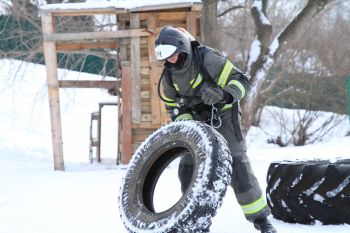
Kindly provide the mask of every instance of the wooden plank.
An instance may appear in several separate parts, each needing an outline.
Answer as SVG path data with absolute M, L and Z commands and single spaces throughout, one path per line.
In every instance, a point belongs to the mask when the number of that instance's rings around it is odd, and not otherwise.
M 200 3 L 194 3 L 194 4 L 191 9 L 191 11 L 196 12 L 200 12 L 202 9 L 202 4 Z
M 144 141 L 152 132 L 151 132 L 145 131 L 147 132 L 138 133 L 137 135 L 134 131 L 133 136 L 133 144 L 139 143 Z
M 160 4 L 162 3 L 155 5 L 147 5 L 139 7 L 135 7 L 131 9 L 130 8 L 130 12 L 135 12 L 154 11 L 164 10 L 175 9 L 180 9 L 185 8 L 182 10 L 190 10 L 193 5 L 193 3 L 191 2 L 178 2 L 180 3 L 176 3 Z
M 145 86 L 150 84 L 150 82 L 149 78 L 145 79 L 141 79 L 141 86 Z
M 120 146 L 122 141 L 121 138 L 122 138 L 121 133 L 122 133 L 121 128 L 122 123 L 121 104 L 121 94 L 122 96 L 121 90 L 122 86 L 121 82 L 116 82 L 115 89 L 116 96 L 117 110 L 117 114 L 116 118 L 117 122 L 117 139 L 116 137 L 117 148 L 116 153 L 117 151 L 116 162 L 118 166 L 121 160 L 121 146 Z M 117 78 L 118 77 L 122 77 L 121 61 L 120 60 L 119 54 L 117 51 L 117 55 L 115 60 L 115 64 L 116 70 L 115 70 Z M 118 18 L 116 14 L 115 17 L 115 24 L 118 25 Z M 116 43 L 116 47 L 120 48 L 119 47 L 118 40 L 117 38 L 114 42 Z
M 140 13 L 140 20 L 147 20 L 150 13 L 151 14 L 156 14 L 157 19 L 160 20 L 166 20 L 173 21 L 180 20 L 184 21 L 186 18 L 186 11 L 174 11 L 172 12 L 167 11 L 163 12 L 154 12 Z
M 112 89 L 116 87 L 117 81 L 98 80 L 59 80 L 59 87 L 62 88 L 99 88 Z
M 151 113 L 152 111 L 151 102 L 149 101 L 145 101 L 141 103 L 141 111 L 143 114 L 146 113 Z
M 141 69 L 140 60 L 140 38 L 138 37 L 132 37 L 130 40 L 130 60 L 131 64 L 130 68 L 131 68 L 132 90 L 132 121 L 133 123 L 137 123 L 141 122 L 141 99 L 140 95 L 141 87 L 140 67 Z M 133 29 L 137 29 L 140 25 L 139 14 L 130 14 L 130 27 Z
M 162 101 L 161 103 L 161 124 L 159 125 L 164 125 L 168 123 L 169 123 L 170 118 L 169 115 L 168 111 L 166 110 L 165 105 Z M 157 71 L 158 73 L 159 78 L 161 74 L 162 74 L 163 70 L 161 67 L 160 67 L 158 67 Z M 161 88 L 161 93 L 163 93 L 162 90 Z
M 132 146 L 133 153 L 134 152 L 138 149 L 139 145 L 140 147 L 141 142 L 136 142 L 138 143 L 133 143 Z
M 148 45 L 148 44 L 145 46 L 140 46 L 140 56 L 143 57 L 148 57 L 149 56 Z M 154 45 L 151 46 L 154 48 Z
M 140 124 L 133 124 L 132 128 L 133 127 L 135 129 L 157 129 L 161 126 L 158 124 L 153 124 L 150 122 L 143 122 Z
M 197 12 L 187 12 L 186 23 L 186 30 L 194 37 L 198 36 L 197 35 Z
M 50 110 L 51 128 L 53 150 L 54 168 L 56 170 L 65 170 L 64 165 L 63 147 L 62 132 L 61 122 L 60 105 L 59 89 L 57 67 L 57 54 L 55 44 L 54 42 L 47 42 L 46 40 L 43 44 L 47 75 L 47 80 L 49 103 Z M 42 26 L 44 34 L 49 34 L 54 32 L 54 23 L 52 15 L 46 13 L 42 15 Z
M 132 154 L 132 123 L 131 119 L 132 111 L 132 107 L 131 94 L 132 96 L 131 87 L 131 83 L 130 64 L 129 64 L 125 62 L 122 65 L 122 88 L 123 92 L 122 103 L 122 139 L 123 141 L 122 146 L 122 150 L 121 163 L 124 164 L 128 164 L 131 158 Z
M 152 118 L 152 115 L 150 114 L 142 114 L 141 121 L 144 122 L 151 122 Z
M 149 58 L 147 58 L 141 57 L 141 67 L 150 67 Z
M 59 51 L 72 51 L 88 49 L 99 48 L 117 48 L 118 46 L 116 42 L 114 41 L 98 41 L 94 42 L 88 42 L 82 43 L 84 42 L 78 43 L 57 43 L 56 45 L 56 49 Z
M 150 74 L 150 69 L 147 67 L 142 67 L 140 70 L 140 74 L 144 76 L 149 76 Z
M 161 122 L 161 117 L 160 102 L 158 94 L 158 90 L 157 87 L 159 79 L 158 72 L 158 68 L 157 61 L 155 56 L 154 45 L 157 33 L 158 33 L 157 28 L 157 15 L 154 13 L 150 13 L 148 17 L 148 30 L 154 33 L 152 35 L 148 37 L 148 43 L 149 63 L 151 68 L 150 71 L 150 82 L 151 94 L 152 116 L 152 124 L 160 124 Z
M 149 99 L 151 95 L 149 91 L 141 91 L 141 98 L 145 99 Z
M 120 38 L 118 39 L 117 39 L 119 46 L 119 53 L 118 53 L 120 61 L 127 61 L 128 59 L 127 51 L 127 47 L 130 43 L 130 40 L 126 38 Z M 118 26 L 118 30 L 125 30 L 126 28 L 126 22 L 121 19 L 124 14 L 118 14 L 120 15 L 116 15 L 117 24 Z
M 46 32 L 43 36 L 43 40 L 46 41 L 76 41 L 85 40 L 106 39 L 116 38 L 135 37 L 147 36 L 151 34 L 145 29 L 129 29 L 125 30 L 111 31 L 87 32 L 65 33 L 54 33 L 46 34 Z
M 148 98 L 150 98 L 150 87 L 148 84 L 147 86 L 145 85 L 143 86 L 141 86 L 141 92 L 147 91 L 149 94 L 148 93 Z M 148 102 L 150 102 L 149 100 Z
M 133 135 L 147 135 L 151 134 L 154 130 L 155 129 L 150 129 L 136 128 L 131 129 L 133 130 Z
M 45 13 L 50 13 L 54 16 L 79 16 L 100 15 L 108 15 L 112 14 L 125 13 L 126 9 L 122 8 L 110 7 L 103 7 L 99 8 L 95 7 L 90 7 L 86 4 L 79 8 L 75 7 L 70 8 L 66 7 L 62 9 L 58 7 L 60 5 L 57 5 L 57 9 L 53 7 L 57 4 L 52 4 L 45 6 L 44 6 L 41 11 L 42 13 L 47 14 Z M 75 5 L 80 3 L 74 3 Z
M 164 21 L 158 21 L 160 27 L 163 27 L 168 25 L 171 24 L 171 26 L 176 27 L 186 28 L 186 24 L 185 21 L 181 22 L 180 21 L 172 22 L 167 21 L 163 20 Z
M 184 11 L 180 11 L 178 12 L 161 12 L 157 13 L 158 19 L 159 20 L 178 21 L 176 20 L 183 21 L 186 19 L 186 12 Z

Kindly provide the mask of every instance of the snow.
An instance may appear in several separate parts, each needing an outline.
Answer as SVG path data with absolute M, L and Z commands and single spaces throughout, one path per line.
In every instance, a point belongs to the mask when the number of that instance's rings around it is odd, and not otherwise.
M 44 66 L 10 60 L 0 60 L 0 175 L 1 179 L 0 194 L 0 233 L 94 233 L 98 232 L 111 233 L 126 233 L 118 212 L 117 198 L 121 181 L 125 173 L 125 166 L 115 166 L 115 128 L 114 124 L 116 113 L 112 111 L 105 111 L 104 132 L 102 150 L 102 164 L 88 164 L 88 145 L 90 118 L 90 113 L 97 110 L 99 101 L 115 101 L 115 97 L 110 96 L 103 90 L 64 90 L 60 92 L 62 117 L 64 150 L 66 165 L 66 172 L 53 171 L 50 124 L 46 85 L 45 83 L 46 75 Z M 268 131 L 279 131 L 271 120 L 263 118 L 265 129 L 251 128 L 247 139 L 249 156 L 254 170 L 263 190 L 266 190 L 266 173 L 271 162 L 289 160 L 329 159 L 333 161 L 350 157 L 350 137 L 343 136 L 349 129 L 348 120 L 342 123 L 343 130 L 334 131 L 332 138 L 311 145 L 298 147 L 289 146 L 282 148 L 265 143 L 269 136 Z M 213 222 L 211 233 L 228 233 L 232 232 L 247 233 L 257 232 L 250 223 L 245 220 L 241 210 L 235 199 L 232 189 L 228 188 L 223 204 Z M 319 223 L 312 225 L 290 224 L 269 217 L 280 233 L 327 233 L 331 232 L 346 233 L 350 231 L 350 225 L 323 225 Z M 166 209 L 179 198 L 173 187 L 179 187 L 177 176 L 176 166 L 171 166 L 166 172 L 165 177 L 156 191 L 160 200 L 155 203 L 161 209 Z M 100 77 L 93 75 L 59 70 L 60 77 L 66 76 L 70 79 L 94 79 Z M 350 178 L 347 178 L 334 192 L 344 188 Z M 315 200 L 322 201 L 322 197 L 314 196 Z
M 325 178 L 322 178 L 322 179 L 316 182 L 315 183 L 313 186 L 303 192 L 305 194 L 307 195 L 305 196 L 309 196 L 314 193 L 314 191 L 318 189 L 321 184 L 325 181 Z
M 64 9 L 83 9 L 104 8 L 108 8 L 125 9 L 130 10 L 141 7 L 147 6 L 151 7 L 152 6 L 166 5 L 170 4 L 193 3 L 200 3 L 200 0 L 131 0 L 133 1 L 127 0 L 88 0 L 83 3 L 75 3 L 53 4 L 49 4 L 41 6 L 41 10 Z
M 260 20 L 260 22 L 264 25 L 270 25 L 270 23 L 268 19 L 266 17 L 262 10 L 263 10 L 263 1 L 259 0 L 258 0 L 254 1 L 254 2 L 252 6 L 252 8 L 256 8 L 259 14 Z
M 344 180 L 338 187 L 333 190 L 327 192 L 326 195 L 326 196 L 330 198 L 333 197 L 334 197 L 339 193 L 345 188 L 349 185 L 350 181 L 350 177 L 349 176 L 344 179 Z
M 247 65 L 247 73 L 250 74 L 251 72 L 253 62 L 254 64 L 257 61 L 261 52 L 261 42 L 258 38 L 257 35 L 251 45 L 251 47 L 249 53 L 249 59 Z

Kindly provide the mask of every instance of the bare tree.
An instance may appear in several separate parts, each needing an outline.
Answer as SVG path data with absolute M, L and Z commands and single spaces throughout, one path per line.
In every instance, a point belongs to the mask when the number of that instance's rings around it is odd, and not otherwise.
M 304 110 L 293 110 L 292 112 L 284 109 L 270 108 L 264 110 L 267 117 L 273 120 L 275 127 L 279 130 L 276 132 L 266 132 L 269 137 L 268 142 L 271 143 L 276 144 L 282 147 L 290 145 L 302 146 L 308 144 L 324 140 L 326 135 L 337 129 L 336 128 L 338 125 L 346 120 L 346 116 L 333 113 L 322 112 L 318 111 Z
M 272 39 L 272 31 L 273 27 L 268 19 L 266 12 L 268 0 L 254 0 L 251 9 L 251 13 L 255 24 L 256 36 L 253 42 L 252 42 L 247 62 L 246 71 L 250 77 L 251 90 L 248 94 L 243 108 L 245 112 L 245 126 L 248 127 L 254 122 L 254 118 L 262 104 L 261 100 L 262 100 L 266 91 L 261 89 L 264 82 L 269 71 L 273 66 L 275 59 L 276 60 L 287 43 L 295 38 L 301 31 L 305 25 L 309 24 L 326 6 L 326 5 L 335 0 L 308 0 L 305 6 L 295 18 L 293 18 L 287 26 Z
M 218 1 L 220 0 L 202 0 L 203 4 L 201 17 L 202 27 L 202 34 L 201 32 L 203 42 L 207 45 L 214 48 L 218 48 L 219 44 L 217 38 L 218 38 L 218 34 L 217 13 L 217 9 Z
M 0 58 L 13 58 L 38 63 L 44 63 L 43 55 L 41 22 L 38 7 L 38 1 L 19 0 L 11 0 L 10 4 L 5 0 L 0 0 L 1 4 L 6 6 L 7 14 L 0 17 L 0 29 L 1 33 L 0 40 Z M 59 67 L 68 69 L 81 70 L 85 68 L 85 64 L 89 63 L 95 65 L 94 71 L 104 76 L 111 75 L 115 70 L 111 61 L 115 55 L 108 50 L 98 50 L 65 51 L 58 54 L 59 58 Z M 109 22 L 103 22 L 103 24 L 96 25 L 95 18 L 88 16 L 75 16 L 73 17 L 57 17 L 56 28 L 57 31 L 68 31 L 72 32 L 87 31 L 93 31 L 98 30 L 98 27 L 104 27 Z M 47 3 L 62 3 L 64 0 L 48 0 Z M 71 0 L 67 2 L 84 2 L 84 0 Z

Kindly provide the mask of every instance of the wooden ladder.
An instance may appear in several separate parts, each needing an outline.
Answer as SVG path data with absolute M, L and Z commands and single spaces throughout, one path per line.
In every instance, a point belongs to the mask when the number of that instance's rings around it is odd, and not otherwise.
M 90 138 L 89 155 L 89 159 L 90 163 L 93 163 L 93 147 L 96 147 L 96 158 L 97 162 L 101 162 L 100 152 L 100 148 L 101 142 L 100 144 L 101 134 L 101 112 L 99 111 L 100 112 L 95 112 L 91 113 L 90 128 Z M 93 132 L 93 124 L 96 120 L 97 124 L 97 133 L 96 137 L 94 137 Z
M 116 102 L 101 102 L 103 103 L 99 103 L 99 110 L 91 113 L 90 128 L 90 136 L 89 155 L 89 159 L 90 163 L 93 163 L 94 158 L 93 157 L 93 148 L 96 147 L 96 161 L 100 163 L 101 161 L 101 129 L 102 125 L 101 121 L 102 117 L 102 108 L 105 106 L 111 106 L 116 105 L 118 108 L 118 103 Z M 94 136 L 94 130 L 93 126 L 94 122 L 97 122 L 97 133 L 95 138 Z M 120 158 L 119 154 L 120 154 L 118 149 L 117 154 L 117 165 L 119 162 Z M 119 127 L 117 133 L 119 134 Z

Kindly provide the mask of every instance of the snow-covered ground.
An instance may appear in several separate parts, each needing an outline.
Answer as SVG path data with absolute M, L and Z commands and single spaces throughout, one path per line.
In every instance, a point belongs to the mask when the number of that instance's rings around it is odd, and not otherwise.
M 116 147 L 115 142 L 115 122 L 116 112 L 111 108 L 105 111 L 102 152 L 103 163 L 90 165 L 88 161 L 88 149 L 90 113 L 98 109 L 98 103 L 104 101 L 115 101 L 115 97 L 108 96 L 104 90 L 61 90 L 61 105 L 66 172 L 53 171 L 48 103 L 45 81 L 46 77 L 44 66 L 7 60 L 0 60 L 0 200 L 0 233 L 94 233 L 98 232 L 111 233 L 127 233 L 118 215 L 117 198 L 120 183 L 126 168 L 114 164 Z M 350 158 L 350 137 L 344 137 L 349 130 L 348 120 L 344 119 L 338 128 L 334 130 L 332 138 L 316 144 L 300 147 L 280 147 L 265 143 L 270 133 L 277 129 L 273 122 L 263 117 L 266 129 L 252 128 L 248 134 L 248 153 L 257 176 L 263 189 L 266 187 L 266 172 L 270 163 L 277 160 Z M 251 233 L 258 232 L 244 218 L 234 196 L 233 191 L 229 188 L 223 204 L 213 222 L 211 233 Z M 345 233 L 350 231 L 350 225 L 335 225 L 325 226 L 319 223 L 312 225 L 288 224 L 270 217 L 279 233 L 327 233 L 332 232 Z M 176 170 L 174 166 L 166 171 L 156 195 L 160 198 L 159 208 L 166 208 L 169 197 L 176 197 Z M 66 75 L 69 79 L 98 78 L 96 76 L 60 70 L 59 75 Z

